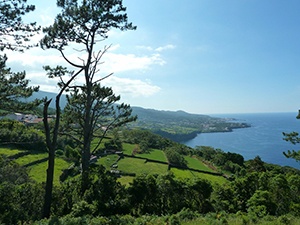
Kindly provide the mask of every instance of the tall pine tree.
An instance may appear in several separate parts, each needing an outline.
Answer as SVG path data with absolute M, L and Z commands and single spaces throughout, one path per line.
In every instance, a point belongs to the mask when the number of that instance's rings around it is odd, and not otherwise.
M 56 17 L 53 25 L 44 29 L 45 36 L 41 42 L 41 46 L 45 49 L 56 49 L 73 70 L 69 79 L 60 79 L 59 85 L 61 90 L 56 99 L 57 113 L 56 121 L 52 140 L 49 144 L 49 161 L 47 173 L 47 184 L 45 200 L 44 216 L 49 218 L 51 203 L 51 175 L 53 181 L 53 174 L 48 173 L 54 169 L 54 154 L 59 123 L 60 118 L 59 97 L 64 90 L 70 91 L 69 102 L 68 108 L 74 117 L 78 118 L 77 123 L 80 123 L 80 127 L 73 137 L 77 139 L 81 147 L 82 169 L 82 194 L 86 190 L 89 178 L 89 164 L 91 153 L 91 143 L 98 129 L 99 122 L 110 117 L 109 121 L 116 121 L 112 124 L 108 124 L 105 129 L 117 126 L 136 119 L 130 116 L 131 112 L 129 105 L 121 104 L 117 106 L 112 105 L 119 100 L 120 96 L 115 96 L 110 88 L 101 87 L 100 82 L 112 74 L 102 77 L 98 75 L 98 67 L 101 59 L 107 48 L 99 51 L 95 51 L 96 44 L 100 41 L 104 40 L 108 37 L 107 33 L 112 29 L 129 30 L 136 29 L 133 25 L 127 21 L 126 9 L 122 4 L 122 0 L 85 0 L 81 1 L 73 0 L 57 0 L 57 6 L 61 8 L 61 12 Z M 67 54 L 67 50 L 77 48 L 77 54 L 81 54 L 79 63 L 70 59 Z M 50 73 L 50 77 L 58 77 L 63 78 L 64 72 L 63 68 L 56 67 L 56 69 L 47 68 L 54 73 Z M 46 132 L 50 138 L 49 127 L 46 120 L 48 103 L 46 103 L 44 113 L 44 120 Z M 81 75 L 84 77 L 84 83 L 74 85 L 73 80 Z

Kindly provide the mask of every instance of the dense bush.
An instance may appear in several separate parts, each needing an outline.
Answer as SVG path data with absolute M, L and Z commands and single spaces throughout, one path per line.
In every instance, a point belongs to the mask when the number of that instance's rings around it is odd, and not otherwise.
M 176 148 L 170 148 L 166 150 L 165 149 L 165 154 L 167 159 L 169 163 L 170 164 L 176 166 L 183 167 L 187 167 L 187 162 L 182 154 L 181 154 L 176 151 Z
M 46 150 L 45 139 L 44 134 L 41 132 L 32 127 L 29 127 L 20 122 L 11 120 L 5 120 L 0 120 L 0 142 L 1 144 L 12 145 L 16 146 L 22 149 L 38 151 L 44 151 Z
M 203 213 L 210 208 L 209 200 L 212 192 L 212 186 L 208 181 L 197 178 L 181 180 L 176 179 L 172 173 L 162 175 L 145 175 L 139 176 L 134 179 L 132 184 L 128 190 L 133 215 L 155 214 L 159 215 L 176 213 L 184 208 L 188 208 L 192 210 L 198 211 Z
M 13 162 L 0 155 L 0 219 L 0 224 L 16 224 L 21 221 L 23 222 L 32 220 L 36 220 L 40 219 L 41 215 L 41 211 L 43 202 L 43 189 L 41 185 L 36 183 L 29 179 L 29 177 L 25 169 Z

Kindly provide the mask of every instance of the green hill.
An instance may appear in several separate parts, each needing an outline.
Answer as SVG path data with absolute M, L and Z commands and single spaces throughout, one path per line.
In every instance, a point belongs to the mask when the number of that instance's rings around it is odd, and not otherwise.
M 132 106 L 133 114 L 139 116 L 136 122 L 130 124 L 129 127 L 133 128 L 137 128 L 146 129 L 158 134 L 162 136 L 178 142 L 186 141 L 194 138 L 198 133 L 217 132 L 231 132 L 233 129 L 249 127 L 251 125 L 244 123 L 232 122 L 232 120 L 228 119 L 213 117 L 207 115 L 195 114 L 188 113 L 180 110 L 178 111 L 168 111 L 151 109 L 147 109 L 140 107 Z M 40 99 L 45 97 L 55 99 L 56 95 L 55 93 L 40 91 L 33 94 L 28 100 L 32 100 L 36 98 Z M 60 102 L 63 109 L 67 103 L 66 95 L 62 95 Z M 53 100 L 50 105 L 53 109 L 55 106 L 55 101 Z
M 251 125 L 244 123 L 232 122 L 228 119 L 212 117 L 207 115 L 193 114 L 188 113 L 183 111 L 163 111 L 151 109 L 146 109 L 139 107 L 133 107 L 133 114 L 138 115 L 138 120 L 134 123 L 131 126 L 149 130 L 162 136 L 178 142 L 180 142 L 192 139 L 199 133 L 218 132 L 229 132 L 237 128 L 245 128 Z

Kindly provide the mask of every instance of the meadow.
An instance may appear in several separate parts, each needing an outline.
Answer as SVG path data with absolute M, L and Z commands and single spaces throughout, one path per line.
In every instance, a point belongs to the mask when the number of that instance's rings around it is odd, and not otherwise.
M 115 169 L 125 174 L 118 179 L 123 185 L 129 185 L 136 176 L 143 174 L 162 174 L 166 173 L 170 170 L 176 177 L 181 178 L 201 177 L 201 178 L 209 180 L 214 183 L 222 183 L 226 182 L 226 179 L 222 177 L 193 171 L 187 169 L 169 168 L 167 164 L 146 161 L 146 159 L 154 160 L 166 163 L 167 160 L 163 151 L 156 149 L 152 149 L 147 153 L 139 154 L 135 155 L 140 158 L 122 157 L 119 160 L 119 156 L 116 154 L 107 155 L 99 158 L 97 164 L 103 165 L 108 170 L 112 169 L 112 165 L 118 165 Z M 0 148 L 0 153 L 12 158 L 12 159 L 19 164 L 28 168 L 30 177 L 40 183 L 45 182 L 47 163 L 46 159 L 47 157 L 47 153 L 38 153 L 26 154 L 17 156 L 24 151 L 16 149 L 4 148 Z M 59 185 L 60 181 L 59 178 L 63 170 L 71 166 L 73 162 L 69 162 L 63 157 L 57 155 L 55 162 L 54 185 Z M 185 158 L 188 163 L 188 167 L 195 169 L 211 172 L 215 172 L 207 166 L 199 159 L 195 157 L 185 156 Z M 123 146 L 125 154 L 131 155 L 135 145 L 124 143 Z M 14 155 L 17 157 L 13 159 Z M 141 157 L 145 159 L 140 159 Z

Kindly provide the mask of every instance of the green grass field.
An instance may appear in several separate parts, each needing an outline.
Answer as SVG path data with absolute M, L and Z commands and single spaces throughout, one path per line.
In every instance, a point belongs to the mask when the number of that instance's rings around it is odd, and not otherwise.
M 30 177 L 40 183 L 45 182 L 46 182 L 46 176 L 47 162 L 43 162 L 30 167 L 29 168 L 29 173 Z M 69 163 L 64 160 L 60 158 L 56 158 L 55 161 L 54 181 L 54 185 L 58 186 L 60 183 L 59 178 L 62 173 L 62 170 L 68 168 L 70 165 L 70 163 Z
M 164 162 L 166 162 L 166 158 L 164 153 L 163 152 L 163 151 L 156 149 L 150 149 L 149 153 L 147 153 L 137 154 L 136 156 L 140 157 L 144 157 L 144 158 L 156 160 Z M 134 144 L 123 143 L 123 153 L 129 155 L 131 155 L 135 147 L 136 149 L 136 145 Z
M 167 162 L 167 160 L 163 151 L 154 149 L 151 149 L 149 153 L 138 154 L 137 156 L 139 157 L 143 157 L 149 159 L 155 160 L 163 162 Z
M 120 160 L 118 163 L 118 169 L 124 172 L 130 173 L 134 173 L 137 175 L 139 175 L 144 173 L 149 174 L 159 174 L 167 172 L 168 168 L 168 166 L 163 164 L 159 164 L 150 162 L 145 163 L 145 160 L 132 158 L 128 158 L 124 157 L 126 158 Z
M 211 168 L 208 167 L 204 164 L 198 159 L 195 157 L 186 156 L 184 157 L 185 159 L 188 163 L 188 167 L 191 168 L 205 171 L 214 172 Z
M 171 168 L 171 172 L 173 172 L 176 177 L 183 178 L 190 178 L 197 177 L 208 180 L 213 183 L 216 184 L 223 184 L 227 182 L 228 182 L 224 177 L 213 175 L 197 172 L 192 171 L 188 170 L 184 170 L 175 168 Z
M 106 169 L 110 169 L 111 165 L 114 164 L 119 157 L 118 155 L 110 155 L 103 157 L 99 158 L 97 164 L 103 165 Z
M 165 174 L 168 170 L 168 165 L 150 162 L 146 162 L 146 160 L 126 157 L 118 161 L 118 170 L 127 173 L 133 173 L 137 175 L 146 174 Z M 223 184 L 223 183 L 227 182 L 225 178 L 217 176 L 186 170 L 172 168 L 171 170 L 174 174 L 176 176 L 180 178 L 190 178 L 196 176 L 209 180 L 213 183 Z M 28 167 L 29 175 L 38 182 L 45 182 L 47 165 L 47 162 L 42 162 Z M 41 153 L 37 154 L 31 154 L 22 156 L 15 159 L 15 161 L 21 165 L 26 165 L 35 161 L 47 158 L 47 153 Z M 54 185 L 59 185 L 59 178 L 63 169 L 69 168 L 70 164 L 62 158 L 56 157 L 55 164 Z M 164 152 L 153 148 L 149 153 L 139 154 L 137 156 L 160 161 L 166 162 L 166 158 Z M 185 156 L 186 159 L 190 168 L 208 171 L 213 171 L 195 157 L 191 157 Z M 104 166 L 105 168 L 109 170 L 111 166 L 116 162 L 119 156 L 117 155 L 108 155 L 99 159 L 97 163 Z M 22 152 L 21 150 L 5 148 L 0 148 L 0 154 L 11 156 Z M 127 185 L 133 181 L 134 177 L 128 176 L 123 176 L 118 179 L 122 184 Z M 133 149 L 134 149 L 136 145 L 124 143 L 123 146 L 125 154 L 131 154 Z
M 0 154 L 6 155 L 7 156 L 11 156 L 16 154 L 22 152 L 21 150 L 6 148 L 2 148 L 4 147 L 0 148 Z
M 136 146 L 135 144 L 123 143 L 122 145 L 123 149 L 123 153 L 126 154 L 131 155 L 133 150 Z
M 47 158 L 48 154 L 46 153 L 41 153 L 39 154 L 32 154 L 26 155 L 22 157 L 20 157 L 14 160 L 19 164 L 22 165 L 25 165 L 30 163 L 34 161 L 40 160 L 46 158 Z

